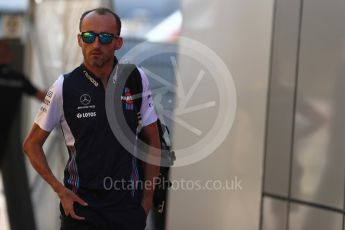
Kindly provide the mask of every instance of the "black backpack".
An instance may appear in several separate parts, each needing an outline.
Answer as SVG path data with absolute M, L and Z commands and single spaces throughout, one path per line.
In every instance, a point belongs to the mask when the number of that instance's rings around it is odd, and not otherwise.
M 169 162 L 167 166 L 161 166 L 160 169 L 159 180 L 160 184 L 156 184 L 153 200 L 153 207 L 157 208 L 158 212 L 164 215 L 167 195 L 167 191 L 171 186 L 171 182 L 169 178 L 169 170 L 173 163 L 176 159 L 174 151 L 172 149 L 169 129 L 166 125 L 162 123 L 158 117 L 157 124 L 159 134 L 161 146 L 161 158 L 165 163 Z M 135 65 L 131 64 L 119 64 L 118 69 L 119 67 L 120 76 L 129 76 L 126 82 L 126 86 L 131 90 L 132 95 L 142 95 L 143 90 L 140 72 Z M 142 100 L 142 96 L 134 98 L 134 106 L 136 111 L 140 111 Z M 140 138 L 141 134 L 139 132 L 138 137 Z M 138 116 L 138 121 L 140 118 Z

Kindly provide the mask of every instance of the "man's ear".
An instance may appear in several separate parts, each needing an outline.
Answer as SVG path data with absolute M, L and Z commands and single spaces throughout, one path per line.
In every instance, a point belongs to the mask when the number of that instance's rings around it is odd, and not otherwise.
M 115 48 L 116 50 L 120 49 L 123 45 L 123 38 L 122 37 L 118 37 L 115 41 Z
M 78 34 L 77 37 L 78 43 L 81 48 L 82 46 L 82 39 L 80 34 Z

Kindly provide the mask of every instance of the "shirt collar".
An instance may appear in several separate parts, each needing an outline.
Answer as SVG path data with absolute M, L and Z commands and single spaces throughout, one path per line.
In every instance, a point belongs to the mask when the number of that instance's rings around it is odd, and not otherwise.
M 81 68 L 84 76 L 96 87 L 97 87 L 101 84 L 101 80 L 97 77 L 96 76 L 96 75 L 89 70 L 87 68 L 84 64 L 83 62 L 81 65 Z M 114 59 L 113 68 L 116 68 L 114 67 L 118 64 L 118 60 L 115 56 Z

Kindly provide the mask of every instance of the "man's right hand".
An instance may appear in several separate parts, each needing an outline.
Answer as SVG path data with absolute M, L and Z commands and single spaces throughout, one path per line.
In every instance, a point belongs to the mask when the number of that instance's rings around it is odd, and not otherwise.
M 35 169 L 45 180 L 52 188 L 56 192 L 60 199 L 63 208 L 66 215 L 71 217 L 77 220 L 85 220 L 85 217 L 81 217 L 75 214 L 73 205 L 75 201 L 83 206 L 87 206 L 87 203 L 70 190 L 65 187 L 54 175 L 51 170 L 48 163 L 43 150 L 43 145 L 50 133 L 42 129 L 36 124 L 34 124 L 30 132 L 26 138 L 23 145 L 23 149 L 29 158 L 32 165 Z
M 62 187 L 58 194 L 59 197 L 66 216 L 69 216 L 77 220 L 85 220 L 85 217 L 81 217 L 77 215 L 76 214 L 74 210 L 74 205 L 73 207 L 74 202 L 78 203 L 83 206 L 87 206 L 88 204 L 78 196 L 66 187 Z

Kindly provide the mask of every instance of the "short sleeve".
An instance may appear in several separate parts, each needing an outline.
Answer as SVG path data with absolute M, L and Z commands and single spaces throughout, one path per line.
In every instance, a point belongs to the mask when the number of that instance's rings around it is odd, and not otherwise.
M 139 71 L 141 75 L 142 84 L 143 88 L 143 95 L 141 107 L 141 110 L 140 110 L 142 118 L 142 126 L 144 127 L 153 123 L 157 121 L 157 115 L 154 106 L 154 104 L 150 88 L 148 79 L 145 73 L 140 68 Z
M 63 116 L 63 112 L 62 91 L 63 81 L 64 79 L 62 75 L 61 75 L 54 83 L 49 89 L 43 102 L 37 114 L 34 122 L 42 129 L 48 132 L 51 132 L 54 128 L 55 126 L 59 124 Z

